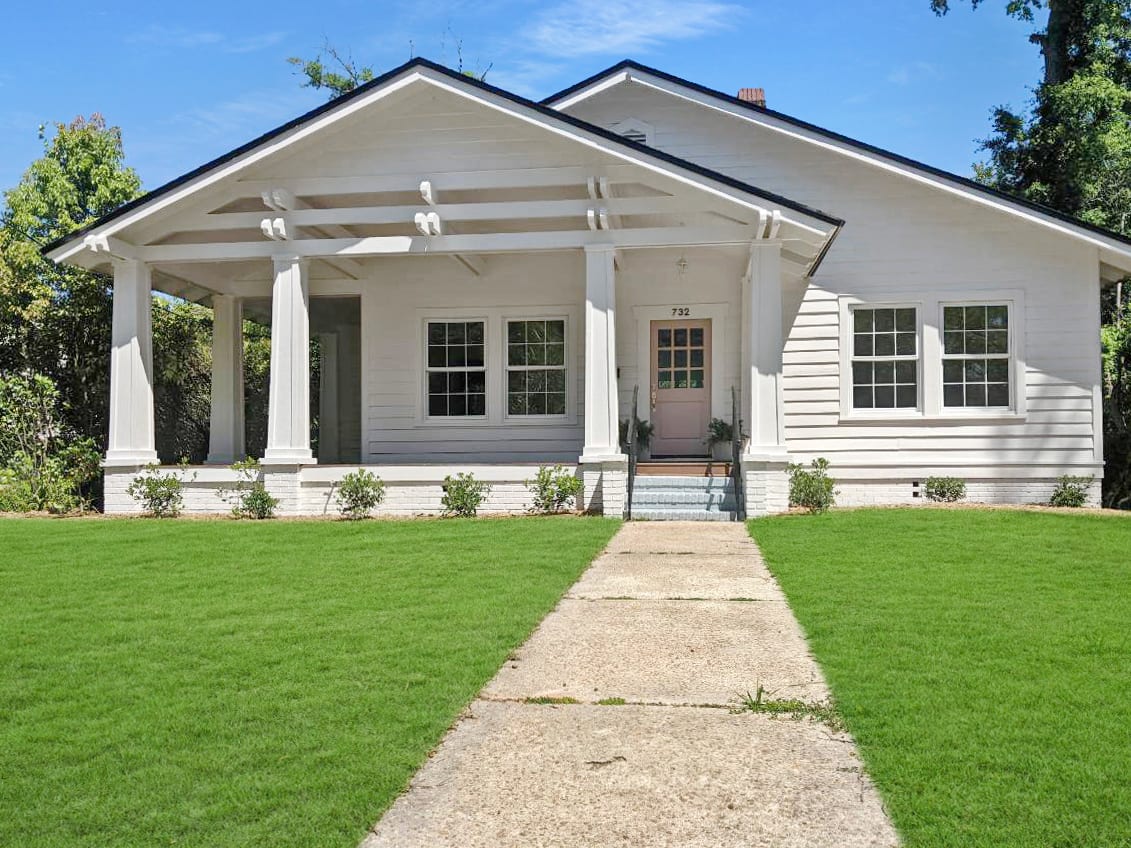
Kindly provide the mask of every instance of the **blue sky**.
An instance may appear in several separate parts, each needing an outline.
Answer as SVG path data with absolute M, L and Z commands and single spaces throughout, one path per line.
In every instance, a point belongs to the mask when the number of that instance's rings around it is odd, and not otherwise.
M 540 98 L 627 57 L 732 94 L 745 85 L 766 87 L 769 106 L 822 126 L 965 175 L 978 157 L 976 140 L 987 134 L 989 110 L 996 104 L 1024 105 L 1040 73 L 1040 54 L 1026 39 L 1032 26 L 1006 18 L 1002 2 L 987 3 L 974 12 L 960 0 L 947 18 L 935 18 L 926 0 L 724 2 L 713 0 L 547 0 L 538 4 L 500 0 L 436 0 L 432 3 L 322 2 L 221 3 L 65 2 L 43 0 L 7 8 L 0 44 L 0 188 L 11 187 L 41 150 L 37 127 L 97 111 L 123 130 L 127 159 L 151 189 L 324 101 L 322 94 L 302 88 L 285 57 L 314 55 L 325 39 L 381 72 L 416 54 L 455 66 L 459 38 L 465 67 L 489 70 L 488 81 L 529 97 Z

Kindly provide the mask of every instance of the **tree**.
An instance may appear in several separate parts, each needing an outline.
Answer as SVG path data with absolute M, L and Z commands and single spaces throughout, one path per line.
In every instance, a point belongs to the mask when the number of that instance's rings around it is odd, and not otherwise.
M 1131 233 L 1131 0 L 1007 0 L 1006 13 L 1021 20 L 1036 21 L 1036 12 L 1048 10 L 1045 26 L 1029 37 L 1043 52 L 1044 70 L 1027 115 L 999 106 L 992 111 L 993 134 L 982 143 L 990 159 L 974 167 L 977 180 L 1123 234 Z M 1131 315 L 1118 288 L 1102 297 L 1105 461 L 1104 504 L 1111 506 L 1131 507 Z M 940 16 L 949 12 L 949 0 L 930 0 L 931 8 Z M 970 0 L 975 8 L 982 0 Z
M 41 128 L 45 154 L 28 168 L 18 186 L 4 193 L 5 206 L 0 219 L 0 371 L 47 374 L 59 391 L 62 419 L 73 430 L 104 443 L 107 414 L 110 335 L 110 289 L 106 278 L 81 269 L 56 265 L 43 257 L 39 249 L 54 239 L 69 234 L 139 195 L 141 183 L 134 170 L 125 166 L 120 129 L 108 126 L 101 115 L 95 114 L 88 119 L 80 117 L 68 124 L 57 123 L 50 138 Z

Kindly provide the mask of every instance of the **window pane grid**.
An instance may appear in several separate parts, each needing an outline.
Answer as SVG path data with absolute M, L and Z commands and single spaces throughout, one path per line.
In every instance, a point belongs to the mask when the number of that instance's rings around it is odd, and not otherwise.
M 427 326 L 427 413 L 429 417 L 485 417 L 486 409 L 485 327 L 483 321 L 428 321 Z
M 520 320 L 507 322 L 507 414 L 515 416 L 538 415 L 562 416 L 566 414 L 565 321 L 560 319 L 542 320 Z
M 946 306 L 943 310 L 943 404 L 947 407 L 969 408 L 990 407 L 1009 407 L 1011 398 L 1010 385 L 1009 323 L 1008 305 L 968 305 L 964 306 Z
M 884 308 L 857 308 L 852 310 L 852 406 L 856 409 L 892 409 L 918 408 L 919 360 L 917 315 L 915 307 L 888 307 Z

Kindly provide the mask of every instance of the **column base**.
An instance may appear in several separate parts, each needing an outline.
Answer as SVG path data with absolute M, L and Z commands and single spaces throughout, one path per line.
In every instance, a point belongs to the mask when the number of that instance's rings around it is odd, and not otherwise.
M 310 449 L 278 448 L 268 448 L 265 452 L 261 462 L 265 465 L 306 465 L 317 464 Z
M 747 516 L 751 517 L 786 512 L 789 507 L 789 499 L 788 458 L 768 460 L 761 454 L 744 454 L 741 463 L 742 481 Z
M 134 450 L 108 450 L 102 462 L 103 467 L 140 467 L 158 462 L 158 457 L 156 451 Z

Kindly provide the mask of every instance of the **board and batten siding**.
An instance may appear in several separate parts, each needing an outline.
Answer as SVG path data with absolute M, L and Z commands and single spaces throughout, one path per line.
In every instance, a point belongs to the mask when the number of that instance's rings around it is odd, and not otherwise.
M 630 118 L 651 124 L 653 146 L 844 218 L 847 222 L 809 287 L 788 286 L 784 300 L 788 327 L 784 358 L 785 431 L 788 451 L 798 461 L 827 456 L 842 479 L 909 480 L 932 474 L 950 474 L 971 479 L 1051 478 L 1063 473 L 1102 474 L 1098 395 L 1100 379 L 1098 256 L 1095 250 L 1073 239 L 765 127 L 633 83 L 617 85 L 571 107 L 567 112 L 605 127 Z M 975 419 L 914 417 L 880 421 L 850 421 L 842 419 L 840 299 L 937 302 L 952 299 L 994 299 L 1000 292 L 1019 292 L 1022 312 L 1013 323 L 1024 327 L 1019 352 L 1024 362 L 1022 415 Z M 937 324 L 936 314 L 921 316 Z

